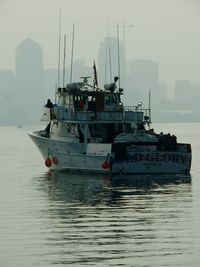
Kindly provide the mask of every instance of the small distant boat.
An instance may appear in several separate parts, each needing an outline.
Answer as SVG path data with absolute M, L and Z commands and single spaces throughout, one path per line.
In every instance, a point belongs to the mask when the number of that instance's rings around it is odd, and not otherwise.
M 115 77 L 114 82 L 105 85 L 103 89 L 88 83 L 89 77 L 82 77 L 83 81 L 69 84 L 64 88 L 57 88 L 57 103 L 46 106 L 45 105 L 41 120 L 47 122 L 47 127 L 43 130 L 28 133 L 40 151 L 45 161 L 45 165 L 51 170 L 59 170 L 81 172 L 111 173 L 114 174 L 123 173 L 127 174 L 146 173 L 172 173 L 176 174 L 189 173 L 191 165 L 191 144 L 178 143 L 175 136 L 154 133 L 151 127 L 151 109 L 142 109 L 142 102 L 135 106 L 129 107 L 124 106 L 121 99 L 123 93 L 123 89 L 117 87 L 116 83 L 119 77 Z
M 16 126 L 19 128 L 23 128 L 23 126 L 21 125 Z

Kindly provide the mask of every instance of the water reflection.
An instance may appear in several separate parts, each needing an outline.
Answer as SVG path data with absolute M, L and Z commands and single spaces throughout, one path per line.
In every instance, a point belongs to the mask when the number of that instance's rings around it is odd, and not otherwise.
M 119 176 L 84 174 L 79 174 L 59 172 L 48 172 L 37 179 L 39 187 L 48 193 L 49 200 L 56 201 L 68 202 L 84 205 L 98 205 L 102 203 L 106 205 L 111 205 L 115 203 L 120 206 L 120 199 L 127 195 L 149 195 L 153 192 L 157 194 L 165 192 L 169 194 L 173 193 L 177 190 L 179 185 L 187 184 L 191 183 L 191 175 L 149 175 Z
M 177 255 L 185 255 L 190 254 L 192 245 L 190 241 L 192 234 L 190 230 L 190 222 L 192 206 L 192 198 L 190 177 L 176 177 L 168 176 L 164 177 L 148 176 L 112 176 L 60 173 L 47 173 L 42 176 L 34 179 L 37 188 L 41 193 L 43 200 L 46 195 L 45 208 L 41 209 L 43 219 L 46 218 L 45 229 L 42 233 L 44 247 L 41 255 L 45 262 L 48 266 L 56 264 L 63 266 L 126 266 L 131 266 L 130 263 L 135 262 L 140 267 L 145 266 L 177 266 Z M 153 265 L 148 260 L 152 255 L 155 260 Z M 170 260 L 169 265 L 166 264 L 166 254 Z M 173 260 L 175 265 L 170 265 Z

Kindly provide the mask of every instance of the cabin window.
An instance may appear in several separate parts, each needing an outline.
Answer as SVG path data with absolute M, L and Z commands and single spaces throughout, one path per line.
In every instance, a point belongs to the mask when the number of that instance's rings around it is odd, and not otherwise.
M 69 105 L 69 101 L 70 103 L 69 99 L 69 95 L 67 94 L 65 98 L 65 104 L 68 105 Z
M 109 105 L 111 101 L 110 100 L 110 96 L 106 95 L 108 96 L 105 96 L 105 101 L 106 105 Z
M 113 95 L 111 99 L 112 101 L 112 103 L 117 103 L 117 100 L 115 95 Z
M 117 103 L 117 100 L 116 95 L 112 95 L 112 96 L 107 95 L 106 97 L 105 95 L 105 101 L 106 105 L 115 104 Z
M 88 110 L 92 111 L 96 111 L 96 97 L 94 96 L 88 96 Z
M 80 110 L 82 110 L 84 107 L 85 101 L 84 96 L 80 95 L 74 95 L 74 105 L 75 109 Z

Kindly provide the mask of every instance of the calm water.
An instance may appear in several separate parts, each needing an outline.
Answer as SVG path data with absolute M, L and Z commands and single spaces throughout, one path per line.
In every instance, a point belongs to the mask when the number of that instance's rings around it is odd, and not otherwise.
M 0 171 L 0 267 L 37 266 L 129 266 L 141 267 L 170 266 L 200 266 L 200 155 L 200 124 L 154 124 L 155 131 L 172 132 L 178 136 L 178 141 L 192 142 L 193 154 L 193 159 L 191 175 L 191 182 L 175 182 L 173 176 L 167 176 L 171 181 L 163 183 L 163 177 L 150 176 L 124 177 L 111 178 L 105 175 L 52 174 L 48 173 L 42 162 L 41 156 L 26 134 L 32 128 L 0 127 L 0 162 L 1 166 Z M 143 183 L 138 181 L 143 178 Z

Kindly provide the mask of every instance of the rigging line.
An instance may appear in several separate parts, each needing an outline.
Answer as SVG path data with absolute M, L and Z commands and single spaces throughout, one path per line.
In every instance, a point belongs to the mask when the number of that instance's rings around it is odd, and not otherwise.
M 70 84 L 72 81 L 73 76 L 72 78 L 72 76 L 73 72 L 72 74 L 73 70 L 73 57 L 74 43 L 74 35 L 75 27 L 75 23 L 73 23 L 72 39 L 72 43 L 71 56 L 71 63 L 70 78 Z
M 57 91 L 57 87 L 58 89 L 57 83 L 55 83 L 55 105 L 57 102 L 57 92 L 56 94 Z

